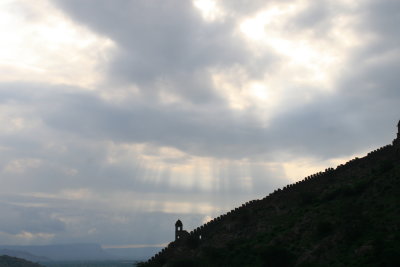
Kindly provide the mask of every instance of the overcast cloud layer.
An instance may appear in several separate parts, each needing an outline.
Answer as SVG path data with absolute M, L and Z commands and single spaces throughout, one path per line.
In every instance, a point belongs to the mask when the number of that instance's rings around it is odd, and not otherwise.
M 109 246 L 167 243 L 173 239 L 173 224 L 179 217 L 189 230 L 245 201 L 262 197 L 279 187 L 345 161 L 391 142 L 395 135 L 399 113 L 400 25 L 400 2 L 395 0 L 328 0 L 246 1 L 110 0 L 37 0 L 34 4 L 26 0 L 7 0 L 0 3 L 0 31 L 2 35 L 0 57 L 0 165 L 1 169 L 0 206 L 0 240 L 2 244 L 39 244 L 81 242 L 94 242 Z

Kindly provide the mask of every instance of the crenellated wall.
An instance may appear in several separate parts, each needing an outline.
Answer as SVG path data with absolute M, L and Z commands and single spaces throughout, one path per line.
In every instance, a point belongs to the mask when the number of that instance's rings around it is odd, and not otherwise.
M 285 186 L 276 190 L 260 200 L 251 200 L 232 210 L 211 220 L 203 225 L 200 226 L 190 232 L 188 238 L 194 238 L 201 242 L 211 236 L 213 227 L 222 221 L 227 220 L 232 217 L 241 215 L 244 211 L 250 207 L 261 204 L 272 199 L 281 194 L 285 194 L 288 192 L 300 190 L 303 185 L 315 182 L 316 183 L 320 183 L 320 182 L 333 177 L 337 174 L 346 170 L 355 165 L 366 163 L 377 158 L 382 157 L 387 153 L 394 151 L 394 145 L 387 145 L 368 153 L 366 157 L 360 158 L 356 157 L 343 164 L 338 165 L 336 168 L 328 168 L 321 172 L 316 173 L 306 177 L 302 180 Z M 185 240 L 173 241 L 165 248 L 147 261 L 150 265 L 159 261 L 170 253 L 172 249 L 180 245 Z

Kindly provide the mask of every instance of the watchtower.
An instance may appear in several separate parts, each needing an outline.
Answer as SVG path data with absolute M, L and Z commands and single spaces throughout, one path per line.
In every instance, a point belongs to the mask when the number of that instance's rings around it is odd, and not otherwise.
M 400 119 L 397 125 L 398 128 L 397 139 L 400 140 Z
M 176 223 L 175 224 L 175 240 L 179 240 L 177 239 L 181 238 L 181 234 L 183 230 L 183 225 L 181 221 L 181 220 L 178 219 Z

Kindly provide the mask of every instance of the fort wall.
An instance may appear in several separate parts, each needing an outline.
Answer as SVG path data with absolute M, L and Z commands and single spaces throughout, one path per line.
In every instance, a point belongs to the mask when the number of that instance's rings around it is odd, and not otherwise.
M 385 155 L 389 153 L 399 153 L 399 144 L 393 141 L 393 145 L 387 145 L 369 152 L 365 157 L 361 158 L 356 157 L 343 164 L 338 165 L 336 168 L 328 168 L 321 172 L 310 175 L 299 181 L 287 185 L 282 188 L 277 189 L 268 195 L 261 199 L 252 200 L 245 203 L 240 206 L 229 211 L 194 229 L 190 232 L 187 238 L 194 238 L 199 240 L 200 242 L 208 237 L 212 235 L 212 231 L 213 227 L 224 220 L 228 221 L 230 217 L 240 216 L 248 209 L 257 205 L 264 205 L 266 202 L 271 201 L 281 194 L 285 194 L 292 191 L 300 190 L 305 184 L 318 183 L 325 179 L 334 179 L 337 174 L 345 171 L 356 165 L 366 164 L 371 161 L 381 158 L 385 158 Z M 177 245 L 177 241 L 174 241 L 150 259 L 149 258 L 148 263 L 155 263 L 167 255 Z M 185 240 L 180 240 L 181 242 Z

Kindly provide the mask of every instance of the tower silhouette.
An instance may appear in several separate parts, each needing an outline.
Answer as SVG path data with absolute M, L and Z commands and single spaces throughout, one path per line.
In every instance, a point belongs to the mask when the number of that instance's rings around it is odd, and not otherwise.
M 397 125 L 398 128 L 397 139 L 400 140 L 400 119 Z
M 176 223 L 175 224 L 175 240 L 178 240 L 181 236 L 182 230 L 183 232 L 183 226 L 182 222 L 178 219 Z

